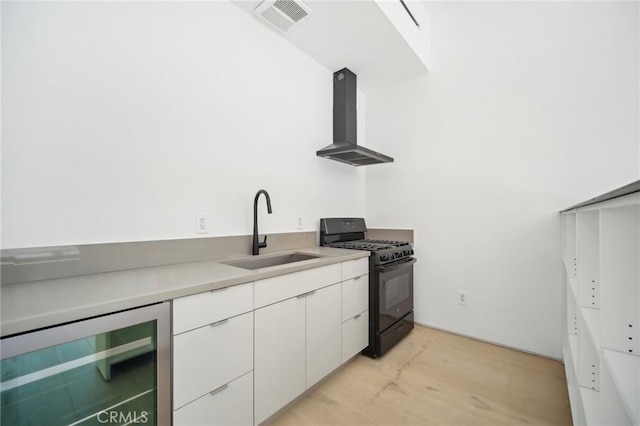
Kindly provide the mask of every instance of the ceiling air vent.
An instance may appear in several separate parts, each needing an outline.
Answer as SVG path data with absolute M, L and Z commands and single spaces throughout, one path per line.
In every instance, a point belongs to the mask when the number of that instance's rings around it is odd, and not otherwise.
M 266 0 L 255 9 L 255 13 L 274 27 L 283 32 L 287 32 L 297 23 L 304 18 L 311 14 L 311 9 L 306 5 L 300 1 L 294 0 Z

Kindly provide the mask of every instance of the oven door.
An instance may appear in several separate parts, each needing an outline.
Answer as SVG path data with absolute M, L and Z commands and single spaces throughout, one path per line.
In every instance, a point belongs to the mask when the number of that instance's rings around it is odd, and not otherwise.
M 378 293 L 377 295 L 378 303 L 377 333 L 380 333 L 413 310 L 413 265 L 416 261 L 415 257 L 399 261 L 391 264 L 376 266 L 376 280 L 375 287 Z

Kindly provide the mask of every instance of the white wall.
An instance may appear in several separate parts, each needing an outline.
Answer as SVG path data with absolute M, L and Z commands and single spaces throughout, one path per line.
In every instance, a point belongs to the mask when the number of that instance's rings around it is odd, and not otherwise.
M 394 164 L 368 168 L 366 211 L 369 226 L 415 228 L 417 258 L 415 292 L 416 321 L 433 326 L 554 357 L 561 357 L 561 307 L 563 278 L 559 210 L 640 178 L 639 145 L 639 62 L 638 3 L 513 2 L 467 3 L 450 4 L 432 19 L 432 72 L 427 76 L 367 93 L 368 109 L 367 133 L 370 146 L 396 158 Z M 456 302 L 458 288 L 469 292 L 469 304 L 465 308 Z
M 252 233 L 253 197 L 259 188 L 270 191 L 274 214 L 267 217 L 263 199 L 260 208 L 260 233 L 295 232 L 297 214 L 304 217 L 304 230 L 315 230 L 322 215 L 364 215 L 364 171 L 316 157 L 315 151 L 331 143 L 332 74 L 236 6 L 225 2 L 59 3 L 2 3 L 2 248 L 195 237 L 196 212 L 209 213 L 210 236 Z
M 432 74 L 411 81 L 367 93 L 367 145 L 396 158 L 396 163 L 370 167 L 366 172 L 314 156 L 331 138 L 331 70 L 325 69 L 235 6 L 227 3 L 2 3 L 2 248 L 195 237 L 195 213 L 209 213 L 211 236 L 251 233 L 253 195 L 261 187 L 272 195 L 274 214 L 268 217 L 261 204 L 261 233 L 295 231 L 296 215 L 304 215 L 306 231 L 316 229 L 319 216 L 365 215 L 370 227 L 414 227 L 419 261 L 416 267 L 416 317 L 419 322 L 552 356 L 560 356 L 560 325 L 562 274 L 558 210 L 639 178 L 640 167 L 638 3 L 455 3 L 432 18 Z M 463 308 L 456 303 L 456 289 L 469 291 L 469 306 Z M 363 119 L 364 102 L 357 105 Z

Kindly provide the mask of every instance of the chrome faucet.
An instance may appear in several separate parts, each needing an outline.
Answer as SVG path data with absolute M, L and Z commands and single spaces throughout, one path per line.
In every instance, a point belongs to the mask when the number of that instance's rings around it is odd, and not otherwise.
M 266 244 L 267 237 L 265 234 L 263 242 L 258 242 L 258 234 L 257 211 L 257 207 L 259 196 L 264 193 L 266 199 L 267 205 L 268 214 L 272 214 L 272 210 L 271 206 L 270 197 L 266 190 L 261 189 L 256 193 L 254 201 L 254 212 L 253 235 L 253 246 L 252 255 L 259 255 L 259 249 L 267 247 L 267 242 Z

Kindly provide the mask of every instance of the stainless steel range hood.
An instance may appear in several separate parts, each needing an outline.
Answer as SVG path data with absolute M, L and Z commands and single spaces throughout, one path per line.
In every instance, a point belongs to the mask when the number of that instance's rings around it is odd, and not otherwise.
M 356 83 L 357 76 L 346 67 L 334 73 L 333 124 L 333 135 L 334 143 L 317 151 L 318 156 L 357 166 L 394 162 L 393 158 L 382 154 L 357 144 L 357 130 Z

